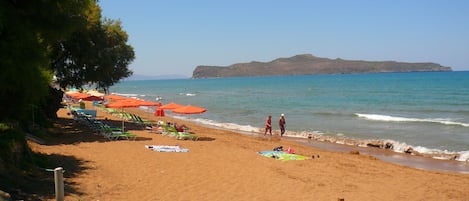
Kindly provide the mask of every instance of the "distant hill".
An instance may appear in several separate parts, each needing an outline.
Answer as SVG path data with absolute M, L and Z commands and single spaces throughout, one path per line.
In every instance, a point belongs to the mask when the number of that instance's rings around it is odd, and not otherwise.
M 225 66 L 197 66 L 193 73 L 192 78 L 232 77 L 259 76 L 292 75 L 325 74 L 341 74 L 364 73 L 406 72 L 452 71 L 451 67 L 445 67 L 435 63 L 410 63 L 391 61 L 368 61 L 354 60 L 332 59 L 316 57 L 310 54 L 305 54 L 301 55 L 297 55 L 289 58 L 281 58 L 268 62 L 259 62 L 255 61 L 248 63 L 239 63 L 224 67 Z
M 188 79 L 189 77 L 182 75 L 170 74 L 172 75 L 147 75 L 135 74 L 123 80 L 129 81 L 132 80 L 159 80 L 176 79 Z

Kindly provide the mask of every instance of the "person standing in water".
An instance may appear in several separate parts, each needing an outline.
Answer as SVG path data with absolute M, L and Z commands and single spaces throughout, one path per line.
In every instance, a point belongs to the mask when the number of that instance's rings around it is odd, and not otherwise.
M 285 132 L 285 126 L 286 122 L 284 114 L 281 114 L 279 121 L 279 125 L 281 137 L 283 137 L 283 136 Z
M 271 119 L 271 115 L 268 115 L 266 119 L 265 126 L 265 131 L 264 135 L 265 137 L 268 131 L 269 131 L 270 136 L 272 136 L 272 130 Z

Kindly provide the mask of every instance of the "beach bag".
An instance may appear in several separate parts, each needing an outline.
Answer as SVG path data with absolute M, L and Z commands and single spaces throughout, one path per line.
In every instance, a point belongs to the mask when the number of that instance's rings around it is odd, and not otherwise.
M 289 148 L 285 151 L 290 154 L 295 154 L 295 152 L 293 148 L 289 147 L 287 147 Z

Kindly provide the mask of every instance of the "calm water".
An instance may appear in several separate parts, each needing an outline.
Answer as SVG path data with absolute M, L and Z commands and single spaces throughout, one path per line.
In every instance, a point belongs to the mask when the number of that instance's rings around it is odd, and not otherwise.
M 154 80 L 144 81 L 126 81 L 113 86 L 110 91 L 135 96 L 149 100 L 155 100 L 158 95 L 163 98 L 163 104 L 173 102 L 207 107 L 207 113 L 183 117 L 209 125 L 251 132 L 263 127 L 266 115 L 273 115 L 274 129 L 278 129 L 277 123 L 279 115 L 284 113 L 287 121 L 287 134 L 291 136 L 305 136 L 309 133 L 318 133 L 325 136 L 363 140 L 377 139 L 393 141 L 395 151 L 401 151 L 405 147 L 410 146 L 421 152 L 432 153 L 432 152 L 459 153 L 459 160 L 466 160 L 469 156 L 469 72 L 440 72 L 436 73 L 402 73 L 323 75 L 260 77 L 209 79 Z

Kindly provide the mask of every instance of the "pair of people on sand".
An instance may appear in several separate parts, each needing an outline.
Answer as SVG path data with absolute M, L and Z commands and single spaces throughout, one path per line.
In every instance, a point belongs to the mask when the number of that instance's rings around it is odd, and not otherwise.
M 268 131 L 271 137 L 272 136 L 272 132 L 271 115 L 268 115 L 266 119 L 265 126 L 265 131 L 264 135 L 265 137 Z M 285 126 L 286 122 L 284 114 L 281 114 L 279 120 L 279 124 L 280 134 L 282 138 L 285 132 Z

